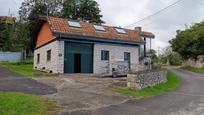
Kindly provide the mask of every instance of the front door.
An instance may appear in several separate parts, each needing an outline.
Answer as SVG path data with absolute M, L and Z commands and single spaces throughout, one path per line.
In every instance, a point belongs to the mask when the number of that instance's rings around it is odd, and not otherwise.
M 125 52 L 124 55 L 124 61 L 127 61 L 128 65 L 128 68 L 130 71 L 131 67 L 130 69 L 131 65 L 131 57 L 129 52 Z
M 76 73 L 80 73 L 81 71 L 81 54 L 74 54 L 74 72 Z

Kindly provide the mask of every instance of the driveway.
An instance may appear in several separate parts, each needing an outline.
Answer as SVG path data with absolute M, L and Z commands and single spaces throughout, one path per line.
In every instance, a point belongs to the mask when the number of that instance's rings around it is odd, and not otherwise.
M 34 78 L 35 80 L 28 78 L 22 77 L 17 74 L 12 73 L 0 67 L 0 90 L 7 91 L 17 91 L 38 94 L 47 94 L 43 96 L 53 99 L 57 101 L 60 106 L 61 110 L 60 115 L 204 115 L 204 75 L 197 74 L 175 69 L 171 70 L 179 76 L 180 76 L 182 80 L 182 84 L 180 88 L 175 91 L 169 92 L 162 95 L 144 99 L 136 99 L 124 96 L 118 93 L 112 92 L 111 88 L 117 84 L 122 82 L 121 86 L 125 80 L 124 78 L 110 79 L 112 78 L 98 78 L 94 76 L 78 74 L 60 75 L 62 76 L 56 77 Z M 56 88 L 58 93 L 53 93 L 56 92 Z
M 8 71 L 8 70 L 2 67 L 0 67 L 0 91 L 3 91 L 8 92 L 6 91 L 13 92 L 20 92 L 32 94 L 41 95 L 52 94 L 57 92 L 58 91 L 54 88 L 44 84 L 38 82 L 30 78 L 27 78 L 16 73 Z
M 135 99 L 123 96 L 119 94 L 112 92 L 110 87 L 112 82 L 113 83 L 118 81 L 122 81 L 122 79 L 115 79 L 115 80 L 107 78 L 97 78 L 85 76 L 75 75 L 68 75 L 62 76 L 59 80 L 59 78 L 52 80 L 48 78 L 38 79 L 40 82 L 47 83 L 52 86 L 58 88 L 58 93 L 53 95 L 46 95 L 50 97 L 50 98 L 58 100 L 59 103 L 62 107 L 61 115 L 204 115 L 204 75 L 197 74 L 175 69 L 171 70 L 179 76 L 180 76 L 182 80 L 182 84 L 180 88 L 175 91 L 166 93 L 164 95 L 143 99 Z

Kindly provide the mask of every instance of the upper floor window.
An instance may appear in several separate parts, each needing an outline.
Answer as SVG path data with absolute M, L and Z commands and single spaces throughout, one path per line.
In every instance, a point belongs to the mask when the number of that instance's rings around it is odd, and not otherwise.
M 102 50 L 101 53 L 101 60 L 106 61 L 110 60 L 109 59 L 109 51 L 105 50 Z
M 114 29 L 118 32 L 116 33 L 123 34 L 127 34 L 125 30 L 122 28 L 116 28 Z
M 81 27 L 80 23 L 77 21 L 68 21 L 70 27 L 79 28 Z
M 93 27 L 94 25 L 95 30 L 100 31 L 106 31 L 104 27 L 102 25 L 98 25 L 94 24 Z

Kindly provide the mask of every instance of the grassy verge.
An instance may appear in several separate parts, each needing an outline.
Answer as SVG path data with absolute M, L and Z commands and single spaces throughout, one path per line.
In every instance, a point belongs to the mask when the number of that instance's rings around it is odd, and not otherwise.
M 181 81 L 173 72 L 169 71 L 167 73 L 167 77 L 168 81 L 165 83 L 160 84 L 156 86 L 151 87 L 142 89 L 143 90 L 137 90 L 139 91 L 132 90 L 129 88 L 120 88 L 112 89 L 116 92 L 130 96 L 134 97 L 138 97 L 140 98 L 153 96 L 161 94 L 167 91 L 170 91 L 175 89 L 180 85 Z
M 4 67 L 10 70 L 11 71 L 15 72 L 27 77 L 34 77 L 45 76 L 49 76 L 54 74 L 51 74 L 35 70 L 33 70 L 33 66 L 32 63 L 14 63 L 2 62 L 1 64 L 0 62 L 0 66 Z
M 47 115 L 45 114 L 54 115 L 56 114 L 56 103 L 52 101 L 47 100 L 39 98 L 39 97 L 31 95 L 20 93 L 6 93 L 0 92 L 0 115 Z
M 204 73 L 204 67 L 198 68 L 189 66 L 185 66 L 180 68 L 182 69 L 193 72 L 198 73 Z

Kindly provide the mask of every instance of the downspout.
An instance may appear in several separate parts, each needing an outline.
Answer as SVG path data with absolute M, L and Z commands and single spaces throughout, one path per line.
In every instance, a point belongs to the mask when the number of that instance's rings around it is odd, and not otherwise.
M 146 45 L 147 41 L 146 43 L 146 37 L 144 37 L 145 44 L 144 47 L 144 57 L 146 57 Z

